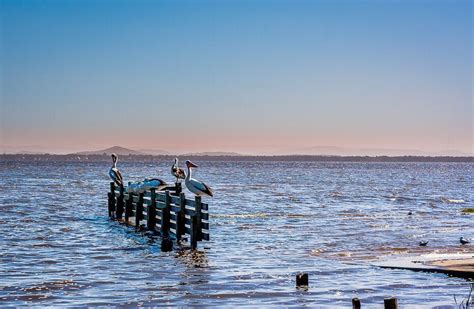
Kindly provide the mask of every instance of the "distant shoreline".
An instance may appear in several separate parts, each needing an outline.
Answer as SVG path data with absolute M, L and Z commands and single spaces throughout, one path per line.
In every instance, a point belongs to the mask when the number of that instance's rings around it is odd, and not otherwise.
M 199 161 L 227 161 L 231 162 L 252 161 L 274 161 L 327 162 L 445 162 L 474 163 L 474 156 L 461 156 L 457 157 L 451 156 L 360 156 L 316 155 L 279 155 L 255 156 L 241 155 L 237 156 L 205 155 L 189 155 L 185 156 L 176 156 L 182 159 L 189 159 Z M 98 154 L 89 155 L 73 154 L 62 155 L 54 154 L 0 154 L 0 162 L 5 161 L 62 161 L 71 162 L 90 161 L 95 162 L 110 161 L 110 156 L 105 154 L 98 155 Z M 172 160 L 176 155 L 139 155 L 131 154 L 119 156 L 125 161 L 133 161 L 168 160 Z

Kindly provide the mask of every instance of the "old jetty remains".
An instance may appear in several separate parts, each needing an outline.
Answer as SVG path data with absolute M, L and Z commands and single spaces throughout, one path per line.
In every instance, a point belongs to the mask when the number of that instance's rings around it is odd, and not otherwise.
M 196 195 L 194 199 L 187 199 L 185 195 L 182 191 L 181 183 L 177 183 L 173 186 L 169 186 L 162 191 L 158 191 L 151 189 L 139 194 L 131 193 L 127 193 L 126 187 L 118 187 L 111 181 L 108 196 L 108 207 L 109 217 L 125 223 L 134 226 L 138 229 L 144 229 L 162 237 L 163 241 L 168 241 L 170 245 L 166 245 L 164 251 L 171 250 L 173 241 L 180 242 L 185 238 L 189 239 L 190 247 L 196 250 L 198 242 L 204 240 L 209 241 L 209 221 L 208 204 L 201 202 L 201 197 Z

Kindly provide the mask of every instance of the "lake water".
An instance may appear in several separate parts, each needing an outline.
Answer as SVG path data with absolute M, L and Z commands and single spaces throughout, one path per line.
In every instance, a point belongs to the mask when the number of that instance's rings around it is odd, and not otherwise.
M 378 259 L 408 254 L 433 253 L 474 253 L 474 245 L 460 246 L 459 236 L 474 237 L 473 215 L 463 214 L 462 209 L 474 206 L 474 164 L 468 163 L 236 162 L 201 161 L 194 177 L 206 181 L 215 191 L 215 198 L 203 198 L 210 206 L 211 242 L 201 242 L 199 252 L 181 251 L 161 252 L 159 239 L 150 238 L 109 219 L 107 215 L 107 199 L 109 162 L 3 162 L 0 166 L 0 306 L 94 306 L 111 304 L 117 306 L 248 306 L 350 308 L 352 297 L 360 297 L 364 308 L 381 308 L 384 298 L 396 295 L 402 308 L 429 308 L 441 306 L 454 306 L 454 293 L 458 301 L 467 296 L 470 287 L 466 280 L 439 274 L 383 269 L 371 265 Z M 119 166 L 126 181 L 139 180 L 146 176 L 158 176 L 172 183 L 169 168 L 172 162 L 162 161 L 134 163 L 121 160 Z M 311 285 L 307 291 L 295 289 L 295 274 L 300 271 L 309 272 Z M 419 240 L 430 240 L 428 247 L 418 247 Z

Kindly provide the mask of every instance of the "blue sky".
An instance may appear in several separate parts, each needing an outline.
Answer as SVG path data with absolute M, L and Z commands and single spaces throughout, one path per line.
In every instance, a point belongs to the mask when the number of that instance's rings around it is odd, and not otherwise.
M 136 148 L 153 148 L 174 151 L 238 151 L 250 153 L 292 152 L 323 145 L 351 148 L 417 149 L 433 153 L 451 149 L 473 154 L 472 47 L 472 1 L 130 1 L 1 1 L 0 71 L 1 75 L 1 144 L 4 151 L 22 148 L 63 152 L 120 145 Z

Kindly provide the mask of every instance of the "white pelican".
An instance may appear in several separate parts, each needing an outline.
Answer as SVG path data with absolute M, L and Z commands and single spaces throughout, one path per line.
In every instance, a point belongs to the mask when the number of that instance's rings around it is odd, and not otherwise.
M 188 160 L 187 159 L 186 164 L 188 171 L 187 175 L 185 179 L 185 184 L 188 189 L 188 190 L 197 195 L 207 195 L 212 197 L 213 196 L 213 192 L 211 188 L 203 182 L 199 181 L 195 179 L 191 178 L 192 171 L 191 168 L 197 168 L 198 166 L 190 161 Z
M 184 170 L 185 169 L 179 168 L 178 163 L 178 158 L 176 158 L 175 157 L 173 166 L 171 168 L 171 173 L 175 178 L 176 176 L 176 181 L 177 183 L 179 179 L 184 179 L 186 178 L 186 174 Z
M 109 175 L 114 182 L 117 186 L 122 186 L 123 184 L 123 179 L 121 173 L 118 169 L 116 165 L 118 160 L 118 156 L 114 153 L 111 155 L 113 162 L 113 164 L 109 171 Z
M 127 192 L 129 193 L 133 193 L 137 194 L 142 193 L 149 190 L 153 188 L 157 190 L 157 191 L 161 191 L 162 190 L 168 186 L 168 184 L 162 180 L 157 178 L 153 178 L 151 179 L 144 179 L 144 181 L 142 181 L 131 183 L 127 186 Z

